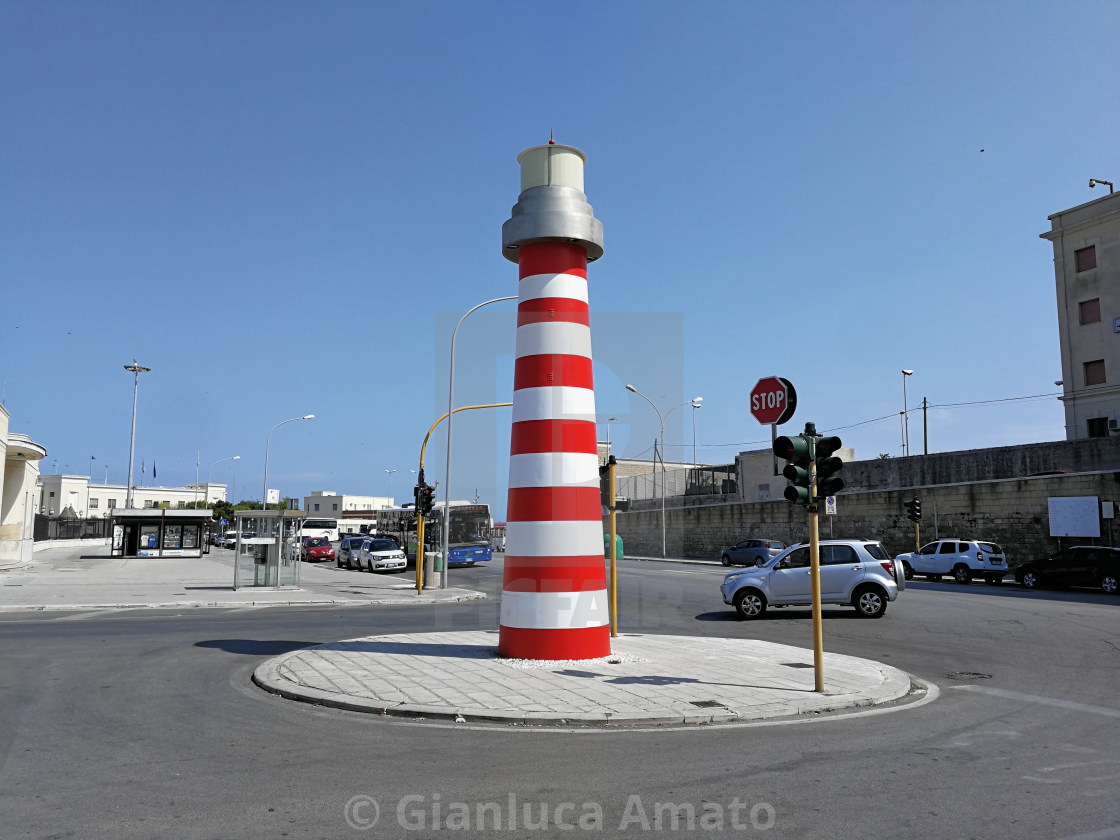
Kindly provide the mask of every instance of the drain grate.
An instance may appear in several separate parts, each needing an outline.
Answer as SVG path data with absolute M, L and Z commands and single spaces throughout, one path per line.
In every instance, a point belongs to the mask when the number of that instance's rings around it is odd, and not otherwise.
M 948 672 L 943 675 L 950 679 L 961 681 L 977 680 L 990 679 L 992 675 L 984 673 L 963 671 L 961 672 Z
M 713 700 L 707 700 L 703 701 L 689 701 L 691 705 L 700 708 L 723 708 L 724 706 L 721 702 Z
M 781 663 L 783 667 L 808 669 L 814 667 L 814 665 L 810 663 L 801 663 L 796 662 L 792 663 Z

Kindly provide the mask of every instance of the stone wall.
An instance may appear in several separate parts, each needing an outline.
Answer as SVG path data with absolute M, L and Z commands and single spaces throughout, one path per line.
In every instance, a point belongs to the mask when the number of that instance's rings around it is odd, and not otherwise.
M 1054 496 L 1096 496 L 1102 501 L 1120 501 L 1120 474 L 1112 471 L 1044 476 L 996 481 L 965 482 L 922 488 L 916 494 L 922 499 L 921 543 L 941 537 L 981 538 L 999 543 L 1007 553 L 1011 566 L 1056 550 L 1059 541 L 1049 536 L 1048 498 Z M 721 549 L 741 539 L 755 537 L 778 539 L 788 543 L 808 540 L 808 518 L 803 508 L 785 501 L 674 506 L 680 499 L 667 499 L 665 534 L 666 556 L 716 559 Z M 820 537 L 879 539 L 893 555 L 915 549 L 915 525 L 906 518 L 903 503 L 916 493 L 912 490 L 890 490 L 844 492 L 837 496 L 837 515 L 820 517 Z M 660 508 L 619 513 L 616 524 L 627 555 L 661 556 L 662 535 Z M 1102 520 L 1101 539 L 1063 540 L 1063 544 L 1092 543 L 1110 544 L 1109 527 L 1114 520 Z

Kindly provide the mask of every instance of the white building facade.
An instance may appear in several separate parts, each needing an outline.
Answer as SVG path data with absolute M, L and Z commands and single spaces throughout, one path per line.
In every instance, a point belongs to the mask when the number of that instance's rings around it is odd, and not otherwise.
M 1120 433 L 1120 194 L 1109 195 L 1050 216 L 1052 230 L 1039 235 L 1053 244 L 1059 332 L 1063 396 L 1067 441 Z
M 127 494 L 126 485 L 92 483 L 89 476 L 60 474 L 39 476 L 35 511 L 53 517 L 76 518 L 107 518 L 114 508 L 124 508 Z M 133 509 L 157 509 L 162 508 L 183 509 L 195 502 L 208 509 L 215 501 L 225 501 L 227 487 L 223 484 L 191 484 L 184 487 L 133 487 Z
M 36 508 L 36 482 L 39 470 L 39 463 L 46 455 L 46 450 L 27 435 L 9 432 L 9 414 L 4 406 L 0 405 L 0 458 L 4 468 L 0 474 L 0 568 L 23 565 L 31 560 L 33 548 L 33 525 Z
M 333 491 L 324 490 L 314 491 L 303 499 L 303 508 L 309 515 L 314 514 L 339 518 L 345 518 L 346 513 L 350 511 L 369 511 L 395 507 L 393 497 L 385 497 L 337 494 Z

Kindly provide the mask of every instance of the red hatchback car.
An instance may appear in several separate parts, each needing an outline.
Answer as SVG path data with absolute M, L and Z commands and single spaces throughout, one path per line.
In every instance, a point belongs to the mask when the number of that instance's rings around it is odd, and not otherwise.
M 326 560 L 335 560 L 335 550 L 329 541 L 324 537 L 303 537 L 302 542 L 301 559 L 305 561 L 312 561 L 316 562 Z

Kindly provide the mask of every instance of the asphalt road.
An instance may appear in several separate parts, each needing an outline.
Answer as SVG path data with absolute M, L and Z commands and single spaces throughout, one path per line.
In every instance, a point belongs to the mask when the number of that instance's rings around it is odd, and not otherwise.
M 374 633 L 497 627 L 497 601 L 434 607 L 220 609 L 185 612 L 6 613 L 0 616 L 0 836 L 7 838 L 125 838 L 428 837 L 447 830 L 462 836 L 544 837 L 677 835 L 806 838 L 1120 838 L 1120 600 L 1101 595 L 913 582 L 881 620 L 862 620 L 850 609 L 825 609 L 825 649 L 884 661 L 939 686 L 934 702 L 897 711 L 766 726 L 716 726 L 685 730 L 547 732 L 385 719 L 286 701 L 252 687 L 250 672 L 264 658 L 302 646 Z M 619 573 L 621 630 L 763 639 L 810 647 L 809 610 L 772 609 L 758 622 L 742 622 L 718 598 L 723 568 L 623 562 Z M 453 571 L 455 583 L 498 594 L 500 565 Z M 676 831 L 666 804 L 681 806 Z M 697 815 L 689 831 L 686 805 Z

